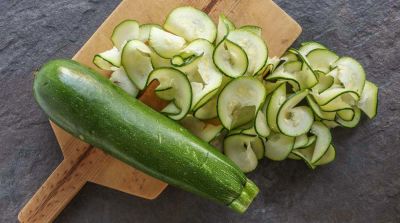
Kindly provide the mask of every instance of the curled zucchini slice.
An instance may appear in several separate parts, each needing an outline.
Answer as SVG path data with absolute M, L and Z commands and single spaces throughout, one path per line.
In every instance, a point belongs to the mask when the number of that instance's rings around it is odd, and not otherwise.
M 164 29 L 176 35 L 181 36 L 189 42 L 200 38 L 208 40 L 210 42 L 214 42 L 217 32 L 215 25 L 209 16 L 205 13 L 199 10 L 189 6 L 175 8 L 168 16 L 166 20 L 164 25 Z
M 308 95 L 308 90 L 304 90 L 290 96 L 282 105 L 279 109 L 277 119 L 278 128 L 283 134 L 294 137 L 299 136 L 308 132 L 313 124 L 314 118 L 312 111 L 309 107 L 305 106 L 300 106 L 294 107 L 298 104 Z
M 158 97 L 171 102 L 162 112 L 172 119 L 176 120 L 180 120 L 186 116 L 189 111 L 191 106 L 192 96 L 192 92 L 189 80 L 185 74 L 178 70 L 173 68 L 158 68 L 151 72 L 150 76 L 149 74 L 148 84 L 155 80 L 158 80 L 160 84 L 155 90 Z
M 119 24 L 115 27 L 112 34 L 111 39 L 114 45 L 117 49 L 122 50 L 122 49 L 127 42 L 131 40 L 138 39 L 139 35 L 139 24 L 137 21 L 133 20 L 125 20 Z
M 114 47 L 111 49 L 106 51 L 95 55 L 93 62 L 97 67 L 103 70 L 114 71 L 118 69 L 120 67 L 121 63 L 121 54 L 119 50 L 115 47 Z
M 248 66 L 248 58 L 244 50 L 238 45 L 226 39 L 219 43 L 219 44 L 216 48 L 213 55 L 213 59 L 215 64 L 221 72 L 230 77 L 235 78 L 243 75 L 246 73 Z
M 238 30 L 231 31 L 226 38 L 241 47 L 245 52 L 248 58 L 248 62 L 247 75 L 253 75 L 260 71 L 266 63 L 268 58 L 268 50 L 266 45 L 264 41 L 260 37 L 253 33 L 245 30 L 237 29 Z
M 145 88 L 149 73 L 153 70 L 151 58 L 151 54 L 152 52 L 150 48 L 142 42 L 138 40 L 130 40 L 124 47 L 122 52 L 121 63 L 125 70 L 128 76 L 135 85 L 141 90 Z
M 149 43 L 149 44 L 154 50 L 158 55 L 164 58 L 171 58 L 183 49 L 186 43 L 185 39 L 181 37 L 165 31 L 157 27 L 152 27 L 150 32 Z
M 224 143 L 224 154 L 228 157 L 245 173 L 253 171 L 257 167 L 258 161 L 258 156 L 263 156 L 264 146 L 260 138 L 252 136 L 241 134 L 233 134 L 235 135 L 230 135 L 225 138 Z
M 220 94 L 218 99 L 217 106 L 218 115 L 224 127 L 231 130 L 244 125 L 254 120 L 254 119 L 259 108 L 264 101 L 266 96 L 266 92 L 264 87 L 262 83 L 258 80 L 252 77 L 240 77 L 233 80 L 227 84 Z

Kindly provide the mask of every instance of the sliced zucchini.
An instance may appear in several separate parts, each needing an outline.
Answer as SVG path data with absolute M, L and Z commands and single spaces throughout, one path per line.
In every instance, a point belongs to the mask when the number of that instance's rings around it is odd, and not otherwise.
M 340 126 L 336 121 L 322 120 L 322 123 L 326 125 L 328 128 L 333 129 L 331 128 L 335 128 L 339 126 Z
M 316 163 L 325 154 L 329 147 L 332 141 L 332 137 L 329 128 L 324 125 L 323 123 L 316 121 L 312 126 L 310 132 L 316 136 L 315 148 L 314 149 L 311 160 L 311 163 Z
M 375 117 L 377 113 L 378 93 L 378 87 L 374 84 L 368 81 L 365 81 L 364 90 L 363 88 L 362 94 L 357 106 L 371 119 Z
M 191 63 L 200 57 L 202 57 L 202 55 L 198 56 L 194 54 L 190 55 L 184 54 L 179 54 L 181 55 L 176 55 L 169 61 L 171 61 L 171 65 L 175 67 L 180 67 L 185 66 Z
M 270 159 L 272 160 L 279 161 L 286 159 L 292 150 L 295 142 L 295 137 L 292 137 L 281 134 L 274 134 L 269 137 L 267 142 L 265 144 L 265 156 Z
M 356 127 L 356 125 L 360 122 L 361 112 L 359 108 L 353 107 L 354 114 L 352 119 L 348 120 L 343 119 L 341 116 L 337 117 L 336 121 L 340 126 L 348 128 L 352 128 Z
M 93 62 L 97 67 L 103 70 L 114 71 L 118 69 L 120 67 L 121 63 L 121 54 L 119 50 L 115 47 L 113 47 L 113 48 L 109 50 L 95 55 Z
M 202 106 L 196 110 L 195 109 L 194 116 L 197 118 L 201 120 L 206 120 L 215 118 L 218 116 L 217 109 L 217 101 L 218 97 L 214 97 L 211 99 L 206 103 Z
M 219 17 L 219 19 L 217 29 L 217 33 L 216 42 L 217 44 L 225 38 L 229 33 L 231 31 L 235 29 L 235 25 L 225 16 L 221 14 Z
M 291 152 L 288 156 L 287 158 L 289 159 L 296 160 L 302 160 L 302 158 L 295 154 Z
M 319 43 L 310 41 L 311 42 L 305 42 L 301 44 L 301 46 L 298 51 L 304 56 L 307 56 L 309 53 L 310 52 L 316 49 L 328 49 L 325 46 Z
M 227 133 L 226 129 L 223 129 L 209 144 L 213 146 L 216 149 L 222 153 L 223 153 L 223 146 L 224 138 L 226 137 Z
M 125 44 L 126 43 L 131 40 L 138 39 L 139 35 L 139 24 L 137 21 L 133 20 L 125 20 L 116 26 L 113 31 L 111 38 L 113 44 L 117 49 L 122 50 L 122 49 Z
M 340 58 L 335 53 L 327 49 L 315 49 L 308 53 L 306 57 L 310 65 L 313 70 L 317 70 L 322 72 L 327 73 L 331 70 L 331 66 Z
M 277 65 L 281 65 L 287 62 L 297 61 L 301 61 L 300 60 L 298 57 L 299 52 L 296 50 L 292 48 L 285 52 L 285 53 L 282 57 L 280 63 Z
M 355 112 L 354 109 L 347 109 L 343 110 L 337 111 L 337 116 L 341 119 L 345 121 L 349 121 L 353 120 L 354 116 L 355 116 Z
M 150 56 L 151 57 L 151 61 L 153 68 L 168 67 L 172 66 L 171 65 L 170 59 L 167 59 L 160 56 L 150 47 L 148 48 L 151 48 L 152 52 Z
M 351 110 L 353 109 L 351 105 L 344 101 L 342 97 L 337 97 L 325 105 L 321 106 L 320 107 L 322 111 L 328 112 L 332 112 L 344 110 Z
M 252 75 L 256 74 L 260 70 L 261 70 L 266 63 L 268 56 L 268 50 L 266 45 L 264 41 L 260 37 L 253 33 L 248 31 L 237 29 L 238 30 L 231 31 L 227 37 L 227 39 L 235 43 L 241 47 L 245 52 L 248 58 L 249 62 L 247 70 L 247 75 Z
M 213 60 L 218 69 L 226 75 L 230 77 L 235 78 L 243 75 L 246 73 L 249 63 L 248 58 L 244 50 L 238 45 L 227 39 L 225 39 L 218 44 L 213 54 Z
M 180 71 L 176 69 L 172 68 L 159 68 L 154 70 L 153 70 L 149 76 L 148 83 L 149 84 L 154 80 L 158 80 L 160 83 L 156 90 L 158 96 L 165 100 L 171 101 L 179 109 L 180 113 L 178 114 L 167 114 L 169 118 L 176 120 L 180 120 L 186 116 L 189 111 L 191 106 L 192 96 L 192 92 L 190 83 L 186 75 Z
M 262 107 L 261 106 L 257 114 L 255 121 L 254 128 L 257 134 L 262 137 L 268 137 L 271 132 L 271 130 L 269 126 L 268 126 L 266 114 L 267 110 L 267 107 L 269 103 L 270 98 L 268 95 Z
M 246 25 L 241 27 L 240 28 L 240 29 L 251 32 L 261 37 L 262 35 L 262 28 L 257 26 L 251 25 Z
M 218 115 L 224 127 L 230 130 L 234 129 L 254 120 L 256 113 L 263 102 L 266 96 L 266 92 L 264 87 L 262 83 L 256 79 L 252 77 L 240 77 L 233 80 L 227 84 L 220 94 L 218 98 L 217 107 Z
M 250 142 L 255 137 L 238 134 L 234 134 L 236 135 L 231 135 L 226 137 L 224 141 L 224 151 L 225 155 L 229 158 L 245 173 L 253 171 L 256 167 L 258 163 L 258 159 L 256 154 L 253 148 L 251 148 L 255 145 Z M 255 146 L 259 147 L 258 145 Z
M 205 13 L 199 10 L 189 6 L 185 6 L 174 9 L 168 16 L 164 24 L 164 29 L 170 32 L 182 37 L 189 42 L 200 38 L 208 40 L 210 42 L 214 42 L 217 33 L 215 25 L 209 16 Z
M 218 89 L 221 85 L 223 76 L 215 66 L 212 60 L 204 56 L 198 64 L 197 70 L 201 80 L 197 80 L 189 74 L 187 74 L 189 79 L 191 83 L 193 95 L 192 104 L 192 110 L 195 110 L 200 107 L 209 100 L 212 96 L 216 94 Z
M 297 56 L 298 60 L 302 62 L 303 63 L 302 67 L 302 71 L 298 74 L 302 81 L 306 86 L 306 88 L 311 88 L 318 84 L 318 76 L 316 72 L 312 69 L 310 64 L 305 56 L 295 49 L 289 49 L 288 52 L 293 54 Z
M 279 133 L 279 129 L 277 124 L 278 114 L 280 108 L 285 101 L 286 99 L 286 83 L 282 83 L 272 94 L 267 109 L 267 121 L 268 125 L 271 129 L 272 130 Z
M 131 40 L 126 43 L 122 51 L 121 60 L 121 64 L 124 68 L 128 76 L 133 83 L 141 90 L 145 88 L 149 73 L 154 69 L 151 62 L 151 54 L 152 52 L 150 48 L 142 42 L 138 40 Z
M 274 72 L 278 65 L 281 60 L 281 59 L 277 57 L 269 58 L 268 56 L 267 62 L 261 70 L 256 73 L 256 75 L 264 79 L 268 76 Z
M 364 70 L 361 64 L 357 61 L 352 58 L 348 57 L 342 57 L 333 64 L 333 66 L 337 68 L 337 74 L 336 78 L 342 83 L 345 88 L 352 91 L 357 92 L 358 95 L 362 95 L 362 93 L 364 86 L 366 78 L 366 75 Z
M 254 126 L 253 126 L 249 128 L 247 128 L 241 131 L 242 134 L 250 135 L 252 136 L 256 136 L 258 135 L 256 131 L 255 130 Z M 247 127 L 246 125 L 245 127 Z
M 179 53 L 184 47 L 186 43 L 185 39 L 181 37 L 165 31 L 157 27 L 152 27 L 150 33 L 149 44 L 154 50 L 158 55 L 164 58 L 171 58 L 175 55 Z
M 302 106 L 294 107 L 298 104 L 308 95 L 308 90 L 304 90 L 294 94 L 286 99 L 286 100 L 279 109 L 277 119 L 277 124 L 280 131 L 285 135 L 294 137 L 299 136 L 308 132 L 313 124 L 314 119 L 312 111 L 308 106 Z
M 301 158 L 306 164 L 310 169 L 315 169 L 316 167 L 311 161 L 313 155 L 314 149 L 314 145 L 312 145 L 302 149 L 296 149 L 292 151 L 292 155 L 293 154 Z
M 203 121 L 197 119 L 191 115 L 187 115 L 185 118 L 180 121 L 181 125 L 188 129 L 191 133 L 195 135 L 201 139 L 207 142 L 209 142 L 215 138 L 223 129 L 222 125 L 215 125 L 203 122 Z
M 335 99 L 339 97 L 341 97 L 347 94 L 351 95 L 353 98 L 357 98 L 359 97 L 358 93 L 352 90 L 347 89 L 343 88 L 331 88 L 324 91 L 320 94 L 314 93 L 313 95 L 316 102 L 321 106 L 325 105 L 329 103 Z
M 314 164 L 315 165 L 317 166 L 329 164 L 331 162 L 335 159 L 336 155 L 335 147 L 331 144 L 328 149 L 326 153 L 323 155 L 321 159 Z
M 308 143 L 309 139 L 307 135 L 308 134 L 303 134 L 301 135 L 296 137 L 295 139 L 294 148 L 292 149 L 296 149 L 306 146 Z
M 315 142 L 317 138 L 315 135 L 311 135 L 313 136 L 308 137 L 308 140 L 306 144 L 301 147 L 297 148 L 298 149 L 302 149 L 306 148 L 310 146 L 314 143 L 315 143 Z
M 121 68 L 123 67 L 119 68 L 111 74 L 110 80 L 115 84 L 120 87 L 127 93 L 133 97 L 137 97 L 139 90 L 131 81 L 128 77 L 123 68 Z
M 150 36 L 151 28 L 155 27 L 161 29 L 163 28 L 160 25 L 156 24 L 141 24 L 139 28 L 139 35 L 138 40 L 139 40 L 147 44 L 149 40 Z
M 264 81 L 264 85 L 266 89 L 267 95 L 269 95 L 273 93 L 278 87 L 284 83 L 285 83 L 284 81 L 280 81 L 274 82 Z
M 270 81 L 276 81 L 274 80 L 281 81 L 287 81 L 292 85 L 294 89 L 298 90 L 301 89 L 305 89 L 306 86 L 303 85 L 306 85 L 302 83 L 300 79 L 296 74 L 298 74 L 302 69 L 302 63 L 299 61 L 290 61 L 280 66 L 270 75 L 265 78 L 265 80 Z
M 318 84 L 315 85 L 312 89 L 312 91 L 318 94 L 319 94 L 332 87 L 334 83 L 334 79 L 333 77 L 322 72 L 318 72 L 317 70 L 318 78 Z
M 324 120 L 335 120 L 336 113 L 334 112 L 328 112 L 322 111 L 320 107 L 315 101 L 311 95 L 307 95 L 306 99 L 310 107 L 313 111 L 314 113 L 319 119 Z
M 183 111 L 173 102 L 171 102 L 171 103 L 167 105 L 164 109 L 161 110 L 161 113 L 163 113 L 167 115 L 177 115 L 181 113 L 179 112 Z M 163 99 L 162 94 L 160 94 L 160 90 L 157 95 L 158 96 Z M 164 98 L 165 100 L 165 97 Z

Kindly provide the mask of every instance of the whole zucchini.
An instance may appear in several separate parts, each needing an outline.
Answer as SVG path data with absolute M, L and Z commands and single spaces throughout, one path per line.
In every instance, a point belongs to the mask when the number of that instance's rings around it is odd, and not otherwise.
M 34 82 L 34 94 L 38 103 L 51 120 L 68 132 L 92 145 L 102 149 L 109 154 L 122 161 L 150 175 L 168 183 L 228 206 L 238 212 L 244 212 L 258 193 L 258 187 L 244 175 L 236 165 L 205 142 L 194 136 L 178 124 L 147 106 L 140 101 L 130 96 L 106 78 L 92 70 L 71 60 L 54 60 L 46 64 L 37 72 Z

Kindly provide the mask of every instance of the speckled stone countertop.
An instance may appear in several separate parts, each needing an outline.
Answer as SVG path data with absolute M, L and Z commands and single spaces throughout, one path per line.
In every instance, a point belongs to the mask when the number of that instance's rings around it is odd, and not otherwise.
M 281 162 L 262 161 L 257 170 L 249 175 L 261 188 L 261 192 L 247 213 L 243 215 L 236 214 L 227 209 L 170 186 L 157 200 L 149 201 L 88 183 L 55 222 L 272 222 L 386 222 L 400 222 L 400 29 L 400 0 L 310 0 L 306 1 L 276 0 L 278 4 L 299 22 L 303 28 L 303 32 L 295 46 L 301 41 L 312 40 L 320 41 L 342 55 L 352 55 L 364 65 L 370 79 L 380 86 L 379 114 L 375 120 L 362 119 L 361 124 L 355 129 L 337 129 L 333 131 L 337 154 L 336 162 L 311 172 L 302 162 L 289 161 Z M 118 0 L 101 1 L 97 0 L 13 0 L 1 0 L 0 5 L 0 222 L 16 222 L 18 212 L 62 159 L 61 152 L 45 115 L 35 103 L 32 94 L 32 71 L 51 58 L 70 58 L 81 47 L 118 3 Z

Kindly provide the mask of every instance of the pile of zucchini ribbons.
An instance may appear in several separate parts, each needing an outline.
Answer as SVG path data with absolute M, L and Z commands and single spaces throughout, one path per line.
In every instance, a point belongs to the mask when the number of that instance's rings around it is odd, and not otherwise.
M 171 12 L 162 26 L 155 24 L 140 24 L 133 20 L 126 20 L 116 26 L 111 38 L 114 47 L 108 51 L 95 55 L 93 63 L 103 70 L 112 71 L 110 79 L 133 97 L 137 97 L 139 93 L 155 80 L 159 82 L 154 94 L 169 103 L 161 112 L 170 118 L 179 122 L 197 136 L 213 145 L 238 165 L 243 172 L 249 172 L 255 169 L 258 163 L 264 156 L 272 160 L 279 161 L 287 159 L 303 160 L 312 169 L 331 162 L 335 159 L 336 150 L 332 143 L 331 129 L 338 126 L 353 128 L 359 123 L 362 110 L 370 119 L 376 117 L 378 89 L 376 85 L 366 80 L 366 75 L 360 63 L 349 57 L 341 57 L 321 44 L 314 42 L 304 42 L 298 50 L 290 49 L 280 58 L 268 58 L 268 49 L 261 35 L 263 30 L 259 27 L 251 25 L 237 27 L 225 15 L 220 15 L 217 27 L 206 14 L 192 7 L 180 7 Z

